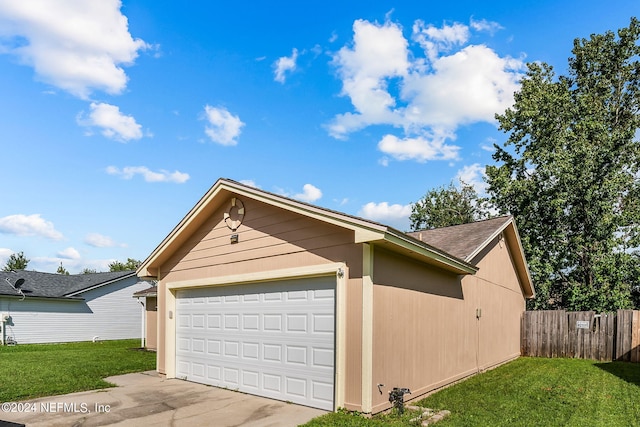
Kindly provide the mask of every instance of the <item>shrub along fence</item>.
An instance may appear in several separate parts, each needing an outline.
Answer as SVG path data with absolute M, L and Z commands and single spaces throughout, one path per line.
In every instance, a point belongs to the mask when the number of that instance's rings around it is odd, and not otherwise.
M 607 313 L 597 314 L 593 311 L 577 312 L 567 312 L 563 310 L 553 311 L 526 311 L 522 318 L 521 354 L 525 356 L 546 357 L 561 357 L 591 359 L 602 361 L 619 361 L 640 362 L 640 311 L 628 310 L 619 310 L 614 313 Z

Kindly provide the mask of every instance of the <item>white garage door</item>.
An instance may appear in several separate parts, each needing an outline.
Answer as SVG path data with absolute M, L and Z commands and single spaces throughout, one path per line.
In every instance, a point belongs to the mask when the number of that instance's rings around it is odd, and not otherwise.
M 334 381 L 335 277 L 320 277 L 244 285 L 178 290 L 176 304 L 176 377 L 216 386 L 333 411 Z

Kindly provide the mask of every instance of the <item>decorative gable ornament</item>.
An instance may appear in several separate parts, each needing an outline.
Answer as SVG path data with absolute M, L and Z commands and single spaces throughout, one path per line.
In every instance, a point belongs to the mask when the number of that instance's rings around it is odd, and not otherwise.
M 231 231 L 235 232 L 239 227 L 242 223 L 244 216 L 245 212 L 244 203 L 235 197 L 231 199 L 231 205 L 228 211 L 224 213 L 224 221 L 227 226 Z

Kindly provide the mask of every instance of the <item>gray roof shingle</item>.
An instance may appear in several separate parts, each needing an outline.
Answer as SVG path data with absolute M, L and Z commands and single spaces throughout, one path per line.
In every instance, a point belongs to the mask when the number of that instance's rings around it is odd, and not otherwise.
M 20 296 L 22 295 L 11 286 L 20 278 L 24 278 L 24 282 L 21 288 L 23 293 L 27 297 L 59 298 L 72 299 L 80 298 L 77 293 L 123 278 L 130 276 L 135 276 L 135 271 L 126 271 L 70 275 L 47 273 L 25 270 L 20 270 L 13 272 L 0 271 L 0 296 Z
M 495 234 L 504 228 L 512 220 L 512 216 L 502 216 L 494 218 L 465 224 L 407 233 L 408 235 L 444 251 L 463 260 L 467 261 L 477 253 L 477 250 L 484 246 L 490 238 L 495 237 Z

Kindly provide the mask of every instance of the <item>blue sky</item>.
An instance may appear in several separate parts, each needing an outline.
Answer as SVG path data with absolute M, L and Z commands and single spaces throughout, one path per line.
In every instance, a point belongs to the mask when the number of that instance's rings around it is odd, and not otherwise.
M 10 253 L 23 251 L 30 260 L 29 269 L 54 272 L 61 263 L 73 274 L 87 268 L 105 271 L 112 260 L 145 259 L 219 177 L 234 179 L 270 191 L 407 230 L 410 207 L 430 189 L 463 179 L 482 191 L 482 172 L 491 159 L 492 145 L 506 140 L 492 117 L 511 105 L 525 62 L 545 61 L 564 74 L 574 39 L 627 26 L 631 16 L 640 16 L 638 0 L 485 2 L 369 1 L 176 2 L 141 0 L 0 0 L 0 139 L 2 158 L 0 175 L 0 262 L 3 266 Z

